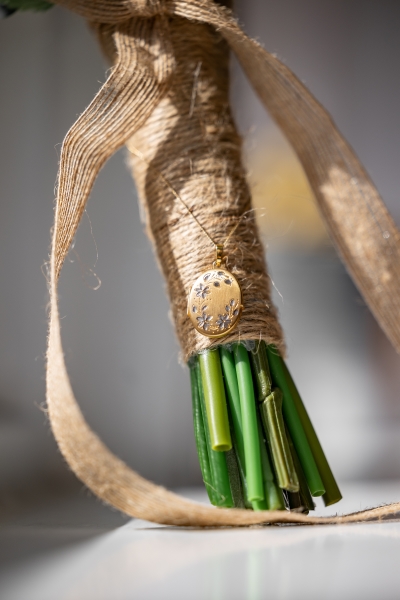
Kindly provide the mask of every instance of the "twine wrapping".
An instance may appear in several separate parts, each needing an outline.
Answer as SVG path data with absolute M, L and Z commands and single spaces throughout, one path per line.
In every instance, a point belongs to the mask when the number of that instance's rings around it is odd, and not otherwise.
M 158 259 L 167 284 L 173 320 L 185 363 L 190 356 L 219 343 L 196 332 L 187 316 L 187 296 L 195 279 L 210 266 L 215 258 L 215 248 L 191 215 L 167 187 L 159 175 L 160 172 L 190 208 L 215 243 L 222 244 L 238 224 L 223 251 L 228 257 L 227 266 L 239 281 L 242 289 L 243 314 L 236 329 L 224 337 L 224 344 L 237 340 L 263 339 L 283 350 L 282 334 L 270 297 L 270 282 L 267 274 L 263 248 L 251 208 L 251 199 L 241 160 L 241 141 L 232 119 L 229 103 L 229 47 L 217 32 L 209 26 L 190 22 L 180 17 L 172 17 L 166 25 L 165 37 L 170 40 L 172 53 L 176 60 L 174 71 L 170 79 L 168 91 L 146 122 L 127 143 L 128 150 L 131 145 L 145 153 L 148 164 L 132 154 L 133 171 L 147 222 L 147 229 L 155 247 Z
M 187 285 L 211 262 L 209 242 L 155 173 L 160 170 L 193 209 L 217 243 L 224 241 L 234 223 L 250 208 L 250 199 L 240 160 L 240 140 L 232 122 L 228 101 L 227 61 L 228 45 L 233 49 L 260 98 L 292 144 L 303 165 L 331 235 L 361 293 L 394 346 L 400 351 L 399 234 L 383 203 L 358 160 L 323 109 L 289 69 L 243 33 L 228 10 L 209 0 L 56 0 L 87 19 L 97 33 L 103 49 L 115 65 L 108 80 L 66 136 L 61 153 L 58 191 L 50 266 L 50 319 L 47 362 L 47 401 L 51 425 L 61 451 L 75 474 L 100 498 L 129 515 L 164 524 L 195 526 L 243 525 L 258 523 L 342 523 L 395 517 L 400 511 L 400 503 L 341 517 L 319 518 L 293 513 L 209 508 L 183 499 L 139 476 L 109 451 L 87 425 L 73 395 L 63 357 L 57 301 L 57 280 L 96 176 L 105 161 L 122 145 L 139 147 L 149 163 L 132 162 L 141 198 L 146 208 L 148 230 L 155 243 L 159 262 L 167 279 L 177 331 L 185 358 L 212 343 L 191 331 L 185 319 Z M 281 332 L 269 299 L 269 288 L 261 246 L 253 220 L 242 220 L 227 249 L 244 288 L 245 311 L 239 328 L 228 340 L 262 338 L 283 347 Z

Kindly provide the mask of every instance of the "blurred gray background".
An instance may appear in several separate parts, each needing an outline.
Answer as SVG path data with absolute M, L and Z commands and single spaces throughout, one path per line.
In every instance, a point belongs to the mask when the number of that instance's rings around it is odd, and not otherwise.
M 41 269 L 48 257 L 58 159 L 63 136 L 106 78 L 106 66 L 91 34 L 83 20 L 58 7 L 43 14 L 17 14 L 0 22 L 0 70 L 1 92 L 0 133 L 0 487 L 3 503 L 15 506 L 46 491 L 62 494 L 79 486 L 64 465 L 49 429 L 44 409 L 47 288 Z M 201 482 L 192 432 L 188 370 L 177 363 L 179 351 L 169 317 L 163 281 L 142 228 L 133 184 L 122 151 L 110 160 L 98 178 L 68 261 L 62 274 L 60 289 L 63 343 L 73 388 L 87 420 L 113 451 L 146 477 L 170 487 L 195 485 Z M 246 139 L 246 158 L 258 208 L 278 305 L 289 347 L 289 363 L 339 481 L 400 477 L 400 360 L 383 337 L 341 265 L 319 221 L 297 163 L 233 61 L 232 98 L 237 122 Z M 400 133 L 400 3 L 394 1 L 240 0 L 236 9 L 247 32 L 286 62 L 326 107 L 366 166 L 396 220 L 400 223 L 399 183 Z M 287 189 L 285 173 L 293 185 Z

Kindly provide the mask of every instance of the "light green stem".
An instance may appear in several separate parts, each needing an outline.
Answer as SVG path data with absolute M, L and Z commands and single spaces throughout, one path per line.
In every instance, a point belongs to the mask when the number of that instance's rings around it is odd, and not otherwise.
M 225 394 L 220 359 L 218 349 L 207 350 L 199 354 L 199 360 L 201 375 L 201 379 L 204 392 L 205 401 L 208 426 L 210 434 L 212 449 L 215 451 L 229 451 L 232 447 Z
M 212 448 L 210 434 L 207 424 L 206 404 L 203 390 L 199 362 L 196 366 L 200 403 L 203 419 L 206 440 L 213 485 L 215 496 L 215 502 L 217 506 L 230 508 L 234 506 L 230 485 L 225 452 L 215 451 Z

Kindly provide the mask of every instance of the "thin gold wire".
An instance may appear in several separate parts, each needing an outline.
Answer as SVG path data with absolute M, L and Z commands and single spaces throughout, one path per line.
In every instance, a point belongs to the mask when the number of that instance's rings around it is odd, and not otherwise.
M 134 147 L 130 145 L 128 148 L 129 152 L 137 157 L 154 170 L 160 178 L 172 193 L 183 205 L 186 209 L 190 215 L 196 222 L 203 232 L 207 237 L 216 249 L 220 246 L 224 247 L 235 232 L 244 216 L 244 215 L 241 216 L 225 240 L 222 244 L 218 244 L 214 241 L 206 230 L 201 223 L 193 213 L 193 209 L 190 208 L 187 204 L 180 196 L 176 191 L 171 184 L 159 170 L 150 164 L 150 163 L 144 156 L 141 151 Z

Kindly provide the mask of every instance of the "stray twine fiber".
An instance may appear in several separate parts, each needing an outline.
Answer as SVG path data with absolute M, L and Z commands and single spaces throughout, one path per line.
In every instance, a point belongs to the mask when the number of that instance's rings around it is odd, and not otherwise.
M 85 421 L 72 392 L 63 356 L 57 300 L 57 284 L 60 271 L 80 221 L 95 178 L 106 160 L 123 144 L 140 149 L 147 162 L 132 157 L 132 165 L 147 218 L 147 226 L 168 285 L 174 319 L 185 360 L 212 342 L 195 333 L 185 317 L 187 288 L 213 258 L 210 243 L 187 212 L 165 186 L 159 172 L 173 185 L 216 242 L 223 243 L 232 227 L 251 206 L 240 157 L 240 141 L 231 117 L 228 99 L 228 47 L 233 50 L 257 93 L 298 154 L 333 240 L 361 293 L 394 346 L 400 351 L 400 286 L 399 233 L 364 169 L 323 108 L 285 65 L 244 34 L 228 10 L 209 0 L 55 0 L 86 18 L 95 31 L 104 51 L 114 65 L 108 80 L 68 133 L 62 147 L 50 267 L 50 317 L 47 362 L 47 401 L 51 426 L 62 453 L 75 474 L 102 500 L 131 516 L 169 525 L 202 526 L 248 525 L 262 523 L 334 524 L 395 518 L 400 512 L 400 503 L 344 516 L 318 518 L 290 512 L 257 512 L 234 509 L 217 509 L 190 502 L 141 477 L 107 449 Z M 226 248 L 233 271 L 243 286 L 245 310 L 239 327 L 226 341 L 261 338 L 284 349 L 281 332 L 269 295 L 269 284 L 260 243 L 254 221 L 244 218 Z

